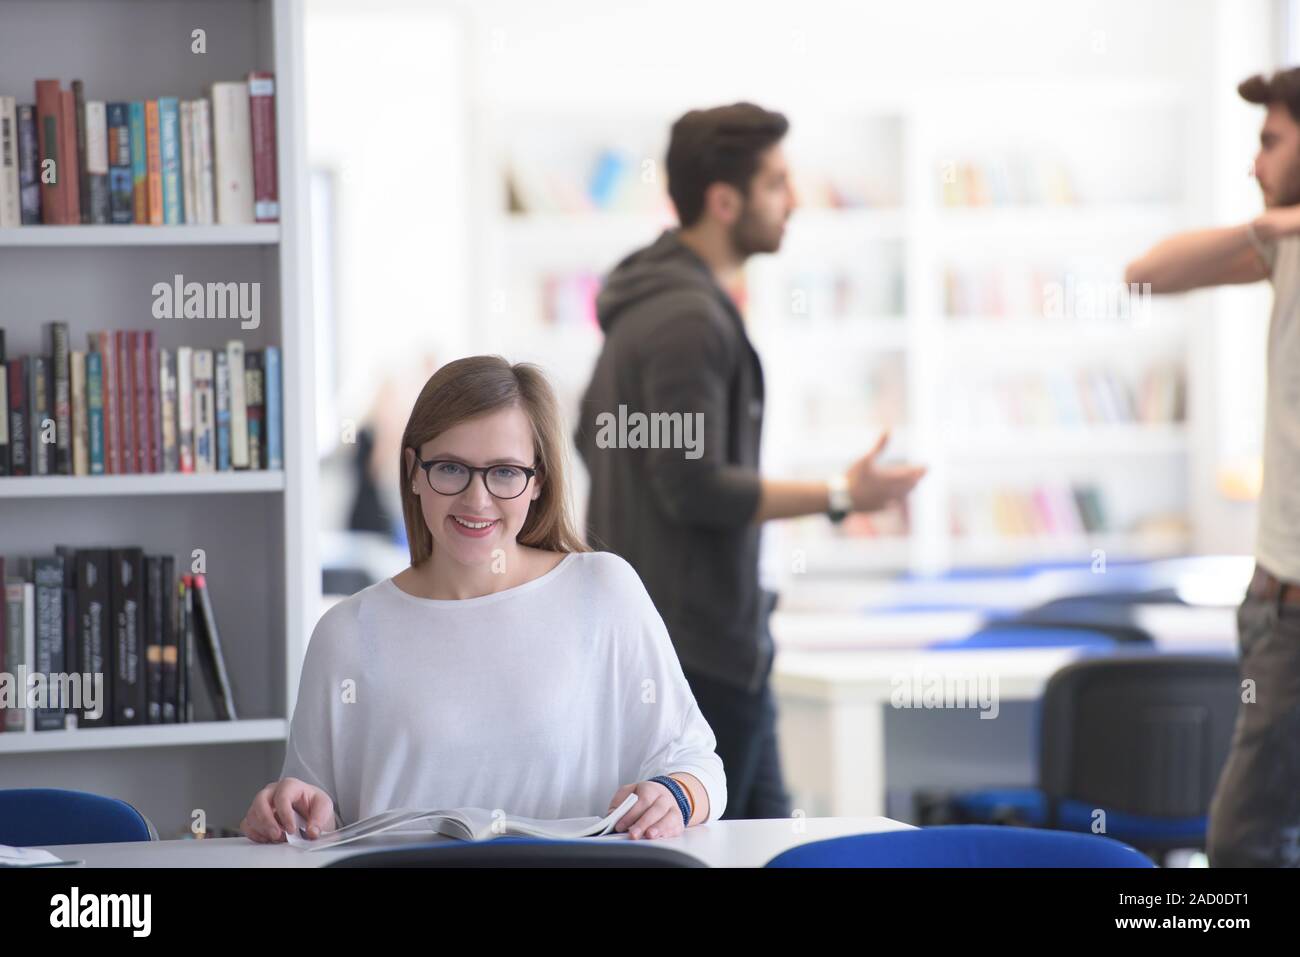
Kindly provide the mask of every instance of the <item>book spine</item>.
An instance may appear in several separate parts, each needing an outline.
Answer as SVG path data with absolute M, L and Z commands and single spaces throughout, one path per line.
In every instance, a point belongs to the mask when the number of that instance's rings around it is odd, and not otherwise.
M 160 113 L 158 100 L 145 101 L 146 165 L 147 175 L 149 224 L 160 225 L 164 222 L 162 159 L 160 140 Z
M 115 224 L 131 224 L 134 220 L 134 189 L 132 129 L 129 103 L 118 102 L 107 105 L 108 153 L 109 220 Z
M 158 473 L 163 471 L 161 404 L 159 368 L 159 353 L 155 332 L 149 329 L 142 334 L 147 383 L 148 402 L 147 407 L 149 446 L 149 472 Z
M 265 426 L 267 461 L 267 468 L 274 470 L 283 470 L 282 408 L 281 374 L 280 351 L 278 347 L 269 346 L 263 351 L 264 371 Z
M 162 683 L 161 694 L 162 708 L 161 719 L 163 723 L 176 723 L 178 715 L 178 649 L 176 639 L 174 560 L 171 556 L 163 555 L 161 561 L 162 613 L 161 621 L 162 633 Z
M 96 351 L 90 351 L 85 354 L 86 372 L 86 394 L 88 441 L 88 459 L 90 475 L 100 475 L 105 473 L 105 457 L 104 442 L 105 438 L 104 415 L 102 355 Z
M 134 396 L 137 470 L 141 473 L 149 473 L 153 471 L 152 444 L 152 418 L 150 414 L 149 367 L 149 356 L 145 332 L 132 330 L 129 334 L 134 382 Z
M 36 92 L 36 118 L 38 150 L 39 154 L 35 178 L 39 185 L 40 205 L 43 224 L 61 224 L 65 222 L 67 213 L 63 181 L 66 173 L 62 149 L 62 97 L 58 80 L 37 80 L 35 84 Z
M 21 213 L 19 175 L 19 154 L 16 99 L 11 96 L 0 96 L 0 228 L 21 226 Z
M 77 551 L 77 587 L 79 618 L 79 662 L 81 669 L 100 688 L 99 715 L 91 714 L 90 708 L 84 708 L 79 718 L 81 728 L 111 725 L 114 714 L 112 699 L 112 633 L 111 580 L 108 550 L 99 549 L 82 549 Z
M 69 675 L 77 674 L 81 671 L 80 664 L 78 633 L 78 612 L 76 582 L 76 549 L 68 546 L 57 546 L 55 552 L 62 558 L 63 574 L 62 600 L 63 620 L 63 659 L 62 670 Z M 64 728 L 75 729 L 79 724 L 78 709 L 82 704 L 74 699 L 61 701 Z M 83 689 L 83 694 L 89 689 Z
M 200 349 L 193 352 L 194 374 L 194 459 L 196 472 L 211 472 L 215 470 L 213 398 L 213 350 Z
M 192 575 L 184 574 L 178 586 L 178 712 L 177 718 L 179 722 L 193 722 L 193 706 L 191 698 L 191 663 L 194 658 L 193 637 L 193 602 Z
M 191 347 L 181 346 L 177 350 L 178 445 L 179 449 L 179 470 L 183 473 L 194 472 L 194 430 L 193 351 Z
M 248 451 L 248 424 L 245 391 L 244 346 L 239 340 L 229 340 L 226 347 L 229 367 L 230 387 L 230 432 L 231 462 L 233 470 L 249 468 Z
M 279 216 L 276 152 L 276 130 L 274 74 L 253 72 L 249 76 L 249 105 L 251 128 L 254 187 L 254 215 L 257 222 L 276 222 Z
M 10 450 L 10 474 L 14 476 L 26 476 L 31 474 L 31 450 L 27 401 L 29 390 L 27 378 L 30 370 L 29 357 L 22 357 L 8 361 L 8 392 Z
M 8 364 L 5 341 L 5 330 L 0 326 L 0 476 L 9 476 L 11 467 L 9 405 L 8 372 Z M 3 646 L 4 629 L 0 628 L 0 647 Z M 0 590 L 3 585 L 3 575 L 0 569 Z M 2 659 L 0 660 L 0 673 L 4 671 Z M 0 722 L 0 731 L 4 727 Z
M 159 372 L 161 388 L 161 397 L 162 426 L 161 437 L 163 456 L 163 471 L 169 473 L 178 471 L 178 457 L 176 426 L 176 404 L 177 400 L 174 353 L 168 349 L 159 349 Z
M 60 171 L 60 180 L 63 185 L 63 189 L 66 213 L 64 222 L 68 224 L 81 224 L 81 172 L 84 167 L 80 159 L 80 148 L 78 133 L 79 119 L 82 111 L 78 109 L 77 98 L 73 90 L 65 90 L 61 92 L 62 108 L 60 128 L 61 132 L 61 141 L 68 145 L 64 151 L 65 169 Z
M 198 573 L 194 578 L 194 588 L 198 606 L 198 622 L 202 631 L 202 644 L 209 683 L 217 706 L 218 720 L 231 721 L 237 720 L 236 709 L 221 642 L 215 619 L 210 593 L 204 575 Z
M 35 670 L 46 676 L 47 683 L 60 684 L 58 677 L 63 671 L 64 647 L 63 629 L 64 625 L 63 600 L 64 575 L 62 555 L 37 557 L 33 562 L 36 631 L 35 640 Z M 58 730 L 64 727 L 63 707 L 46 705 L 35 709 L 34 724 L 36 730 Z
M 6 667 L 9 672 L 16 674 L 21 666 L 30 667 L 30 660 L 25 659 L 26 636 L 25 631 L 27 610 L 25 584 L 22 576 L 17 569 L 7 569 L 5 578 L 0 582 L 6 606 L 6 634 L 0 637 L 5 643 L 5 653 Z M 0 711 L 0 718 L 6 731 L 24 731 L 26 722 L 26 712 L 23 706 L 25 695 L 21 695 L 16 706 Z
M 231 469 L 230 400 L 229 358 L 225 349 L 218 349 L 215 355 L 215 423 L 217 462 L 217 471 L 227 471 Z
M 142 575 L 142 553 L 139 548 L 111 549 L 112 578 L 111 582 L 114 619 L 114 679 L 115 725 L 144 724 L 146 691 L 141 627 Z
M 248 86 L 243 82 L 219 82 L 212 86 L 212 127 L 217 224 L 242 224 L 254 222 L 254 192 Z
M 161 556 L 146 556 L 145 561 L 146 578 L 145 587 L 146 611 L 145 617 L 145 636 L 147 685 L 146 700 L 146 722 L 150 724 L 162 723 L 163 683 L 162 640 L 163 583 Z
M 77 187 L 78 193 L 79 222 L 83 224 L 92 223 L 90 175 L 88 164 L 88 135 L 86 105 L 83 81 L 77 79 L 71 83 L 77 153 L 78 173 Z
M 112 332 L 91 333 L 92 347 L 100 354 L 102 367 L 105 470 L 106 474 L 119 474 L 122 470 L 120 451 L 120 404 L 117 371 L 117 353 Z
M 201 98 L 195 102 L 196 133 L 198 148 L 199 179 L 198 183 L 199 195 L 200 223 L 211 226 L 215 222 L 213 149 L 211 127 L 211 112 L 209 100 Z
M 261 365 L 261 352 L 249 350 L 246 354 L 245 383 L 248 444 L 248 468 L 253 469 L 261 469 L 266 467 L 263 429 L 264 411 L 263 382 L 263 373 Z
M 88 212 L 83 212 L 83 220 L 95 224 L 106 224 L 110 222 L 109 166 L 109 150 L 106 105 L 103 101 L 88 101 L 85 105 L 84 117 L 85 137 L 85 171 L 82 178 L 86 184 Z
M 50 376 L 53 394 L 56 442 L 51 472 L 60 475 L 71 475 L 71 402 L 69 376 L 69 352 L 68 329 L 66 322 L 53 322 L 51 326 L 52 350 Z
M 191 101 L 179 101 L 179 112 L 180 160 L 183 198 L 183 210 L 184 222 L 191 224 L 198 223 L 195 206 L 196 192 L 194 185 L 195 168 L 193 128 L 193 109 Z
M 33 582 L 24 581 L 22 586 L 23 590 L 23 624 L 22 633 L 23 647 L 21 659 L 29 670 L 36 668 L 36 636 L 37 632 L 35 587 Z M 35 708 L 23 708 L 23 723 L 19 728 L 25 732 L 35 731 L 34 719 Z
M 150 223 L 148 143 L 146 132 L 145 103 L 138 101 L 132 101 L 129 106 L 131 171 L 132 179 L 132 221 L 136 224 L 146 224 Z
M 128 345 L 128 338 L 126 330 L 114 330 L 113 335 L 115 348 L 118 396 L 119 448 L 122 474 L 134 474 L 140 472 L 135 456 L 134 376 L 132 370 L 132 355 Z
M 184 223 L 184 201 L 181 162 L 181 155 L 179 103 L 176 97 L 162 97 L 158 101 L 160 128 L 160 147 L 162 179 L 163 222 L 170 225 Z
M 90 474 L 88 460 L 89 432 L 87 416 L 86 367 L 86 353 L 79 350 L 69 352 L 69 372 L 71 396 L 71 419 L 72 475 L 83 476 Z
M 31 356 L 30 393 L 29 405 L 31 417 L 31 423 L 33 475 L 48 475 L 50 471 L 50 448 L 52 444 L 49 439 L 53 430 L 47 429 L 47 423 L 53 424 L 49 417 L 49 387 L 47 379 L 48 359 L 41 355 Z
M 20 105 L 17 110 L 18 122 L 19 173 L 21 213 L 21 225 L 41 224 L 42 220 L 41 203 L 41 187 L 39 174 L 40 156 L 36 111 L 33 105 Z

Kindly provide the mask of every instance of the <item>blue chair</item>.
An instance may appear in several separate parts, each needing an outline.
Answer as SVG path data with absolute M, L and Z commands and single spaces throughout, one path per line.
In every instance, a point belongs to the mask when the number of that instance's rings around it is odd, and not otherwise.
M 847 836 L 800 845 L 775 856 L 766 866 L 773 868 L 883 868 L 888 867 L 935 868 L 1153 868 L 1154 862 L 1134 848 L 1105 836 L 987 825 L 953 825 Z
M 22 847 L 27 846 L 100 843 L 158 840 L 157 832 L 147 818 L 131 805 L 121 800 L 80 791 L 54 788 L 0 789 L 0 844 Z
M 1085 659 L 1063 668 L 1050 679 L 1040 703 L 1038 724 L 1039 780 L 1038 788 L 996 788 L 949 796 L 930 807 L 921 819 L 938 823 L 997 824 L 1090 832 L 1098 812 L 1104 812 L 1105 834 L 1155 853 L 1175 848 L 1204 848 L 1210 800 L 1229 750 L 1236 719 L 1239 686 L 1236 661 L 1208 656 L 1147 655 Z
M 1001 622 L 983 628 L 967 636 L 934 642 L 928 646 L 929 650 L 964 650 L 1006 648 L 1035 648 L 1078 647 L 1090 652 L 1109 652 L 1124 644 L 1135 651 L 1155 647 L 1149 637 L 1135 629 L 1128 631 L 1105 627 L 1078 626 L 1069 624 L 1056 624 L 1052 626 L 1013 622 Z
M 654 841 L 602 842 L 578 840 L 556 840 L 508 836 L 485 841 L 424 843 L 364 852 L 330 861 L 325 868 L 418 868 L 441 867 L 475 868 L 532 867 L 561 868 L 702 868 L 707 866 L 703 861 L 675 849 L 654 846 Z

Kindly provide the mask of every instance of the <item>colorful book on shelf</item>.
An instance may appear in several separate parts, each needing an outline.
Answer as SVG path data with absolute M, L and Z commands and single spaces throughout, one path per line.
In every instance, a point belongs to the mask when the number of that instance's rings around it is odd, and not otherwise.
M 17 110 L 18 122 L 19 180 L 22 225 L 37 225 L 42 222 L 40 181 L 39 174 L 39 141 L 37 133 L 36 108 L 34 104 L 19 105 Z
M 254 201 L 254 217 L 257 222 L 275 222 L 279 220 L 279 210 L 276 147 L 276 120 L 274 75 L 268 72 L 251 72 L 248 77 L 249 105 Z
M 19 143 L 17 102 L 13 96 L 0 96 L 0 228 L 21 226 L 21 202 L 19 170 Z
M 134 185 L 131 104 L 123 101 L 106 104 L 108 171 L 109 221 L 115 224 L 130 224 L 135 220 L 133 195 Z
M 20 357 L 4 355 L 4 330 L 0 327 L 0 360 L 5 428 L 0 430 L 0 477 L 38 475 L 160 474 L 283 468 L 282 377 L 279 347 L 248 351 L 238 339 L 218 349 L 159 348 L 155 330 L 120 330 L 88 333 L 86 351 L 70 349 L 67 322 L 47 323 L 50 352 Z M 238 387 L 229 370 L 238 367 Z
M 130 159 L 132 190 L 132 218 L 128 221 L 136 224 L 145 225 L 150 223 L 150 209 L 149 205 L 150 189 L 147 128 L 146 121 L 146 104 L 140 101 L 132 101 L 129 105 L 129 117 Z
M 6 476 L 10 474 L 11 465 L 9 408 L 8 371 L 5 336 L 4 330 L 0 328 L 0 476 Z M 0 576 L 0 585 L 2 585 L 2 576 Z M 0 630 L 0 639 L 4 635 Z M 1 664 L 0 671 L 4 671 Z
M 162 183 L 162 200 L 163 224 L 172 225 L 184 222 L 184 201 L 181 160 L 180 120 L 179 100 L 174 97 L 161 97 L 158 101 L 159 122 L 160 128 L 159 141 Z

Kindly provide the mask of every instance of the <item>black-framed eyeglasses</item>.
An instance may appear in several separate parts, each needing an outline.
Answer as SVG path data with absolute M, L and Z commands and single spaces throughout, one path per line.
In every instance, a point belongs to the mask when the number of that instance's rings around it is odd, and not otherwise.
M 489 494 L 500 499 L 513 499 L 521 495 L 537 472 L 536 468 L 504 464 L 476 468 L 454 460 L 423 460 L 416 456 L 417 461 L 425 473 L 429 486 L 433 491 L 443 495 L 456 495 L 466 491 L 475 473 L 481 473 L 484 485 Z

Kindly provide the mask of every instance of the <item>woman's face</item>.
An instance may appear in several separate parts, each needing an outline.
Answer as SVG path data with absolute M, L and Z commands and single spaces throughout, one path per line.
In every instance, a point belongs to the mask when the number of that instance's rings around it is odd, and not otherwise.
M 434 549 L 464 565 L 474 566 L 492 561 L 496 549 L 510 549 L 525 522 L 530 505 L 540 492 L 540 476 L 533 476 L 520 496 L 510 499 L 497 498 L 488 492 L 481 472 L 472 473 L 470 484 L 459 494 L 441 494 L 431 487 L 425 470 L 416 464 L 413 452 L 407 448 L 405 455 L 414 493 L 419 497 L 422 513 L 434 541 Z M 423 461 L 446 460 L 463 466 L 484 467 L 504 466 L 535 467 L 531 423 L 522 409 L 512 406 L 461 423 L 424 444 L 419 451 Z M 434 465 L 432 469 L 436 481 L 454 482 L 459 471 L 455 465 Z

